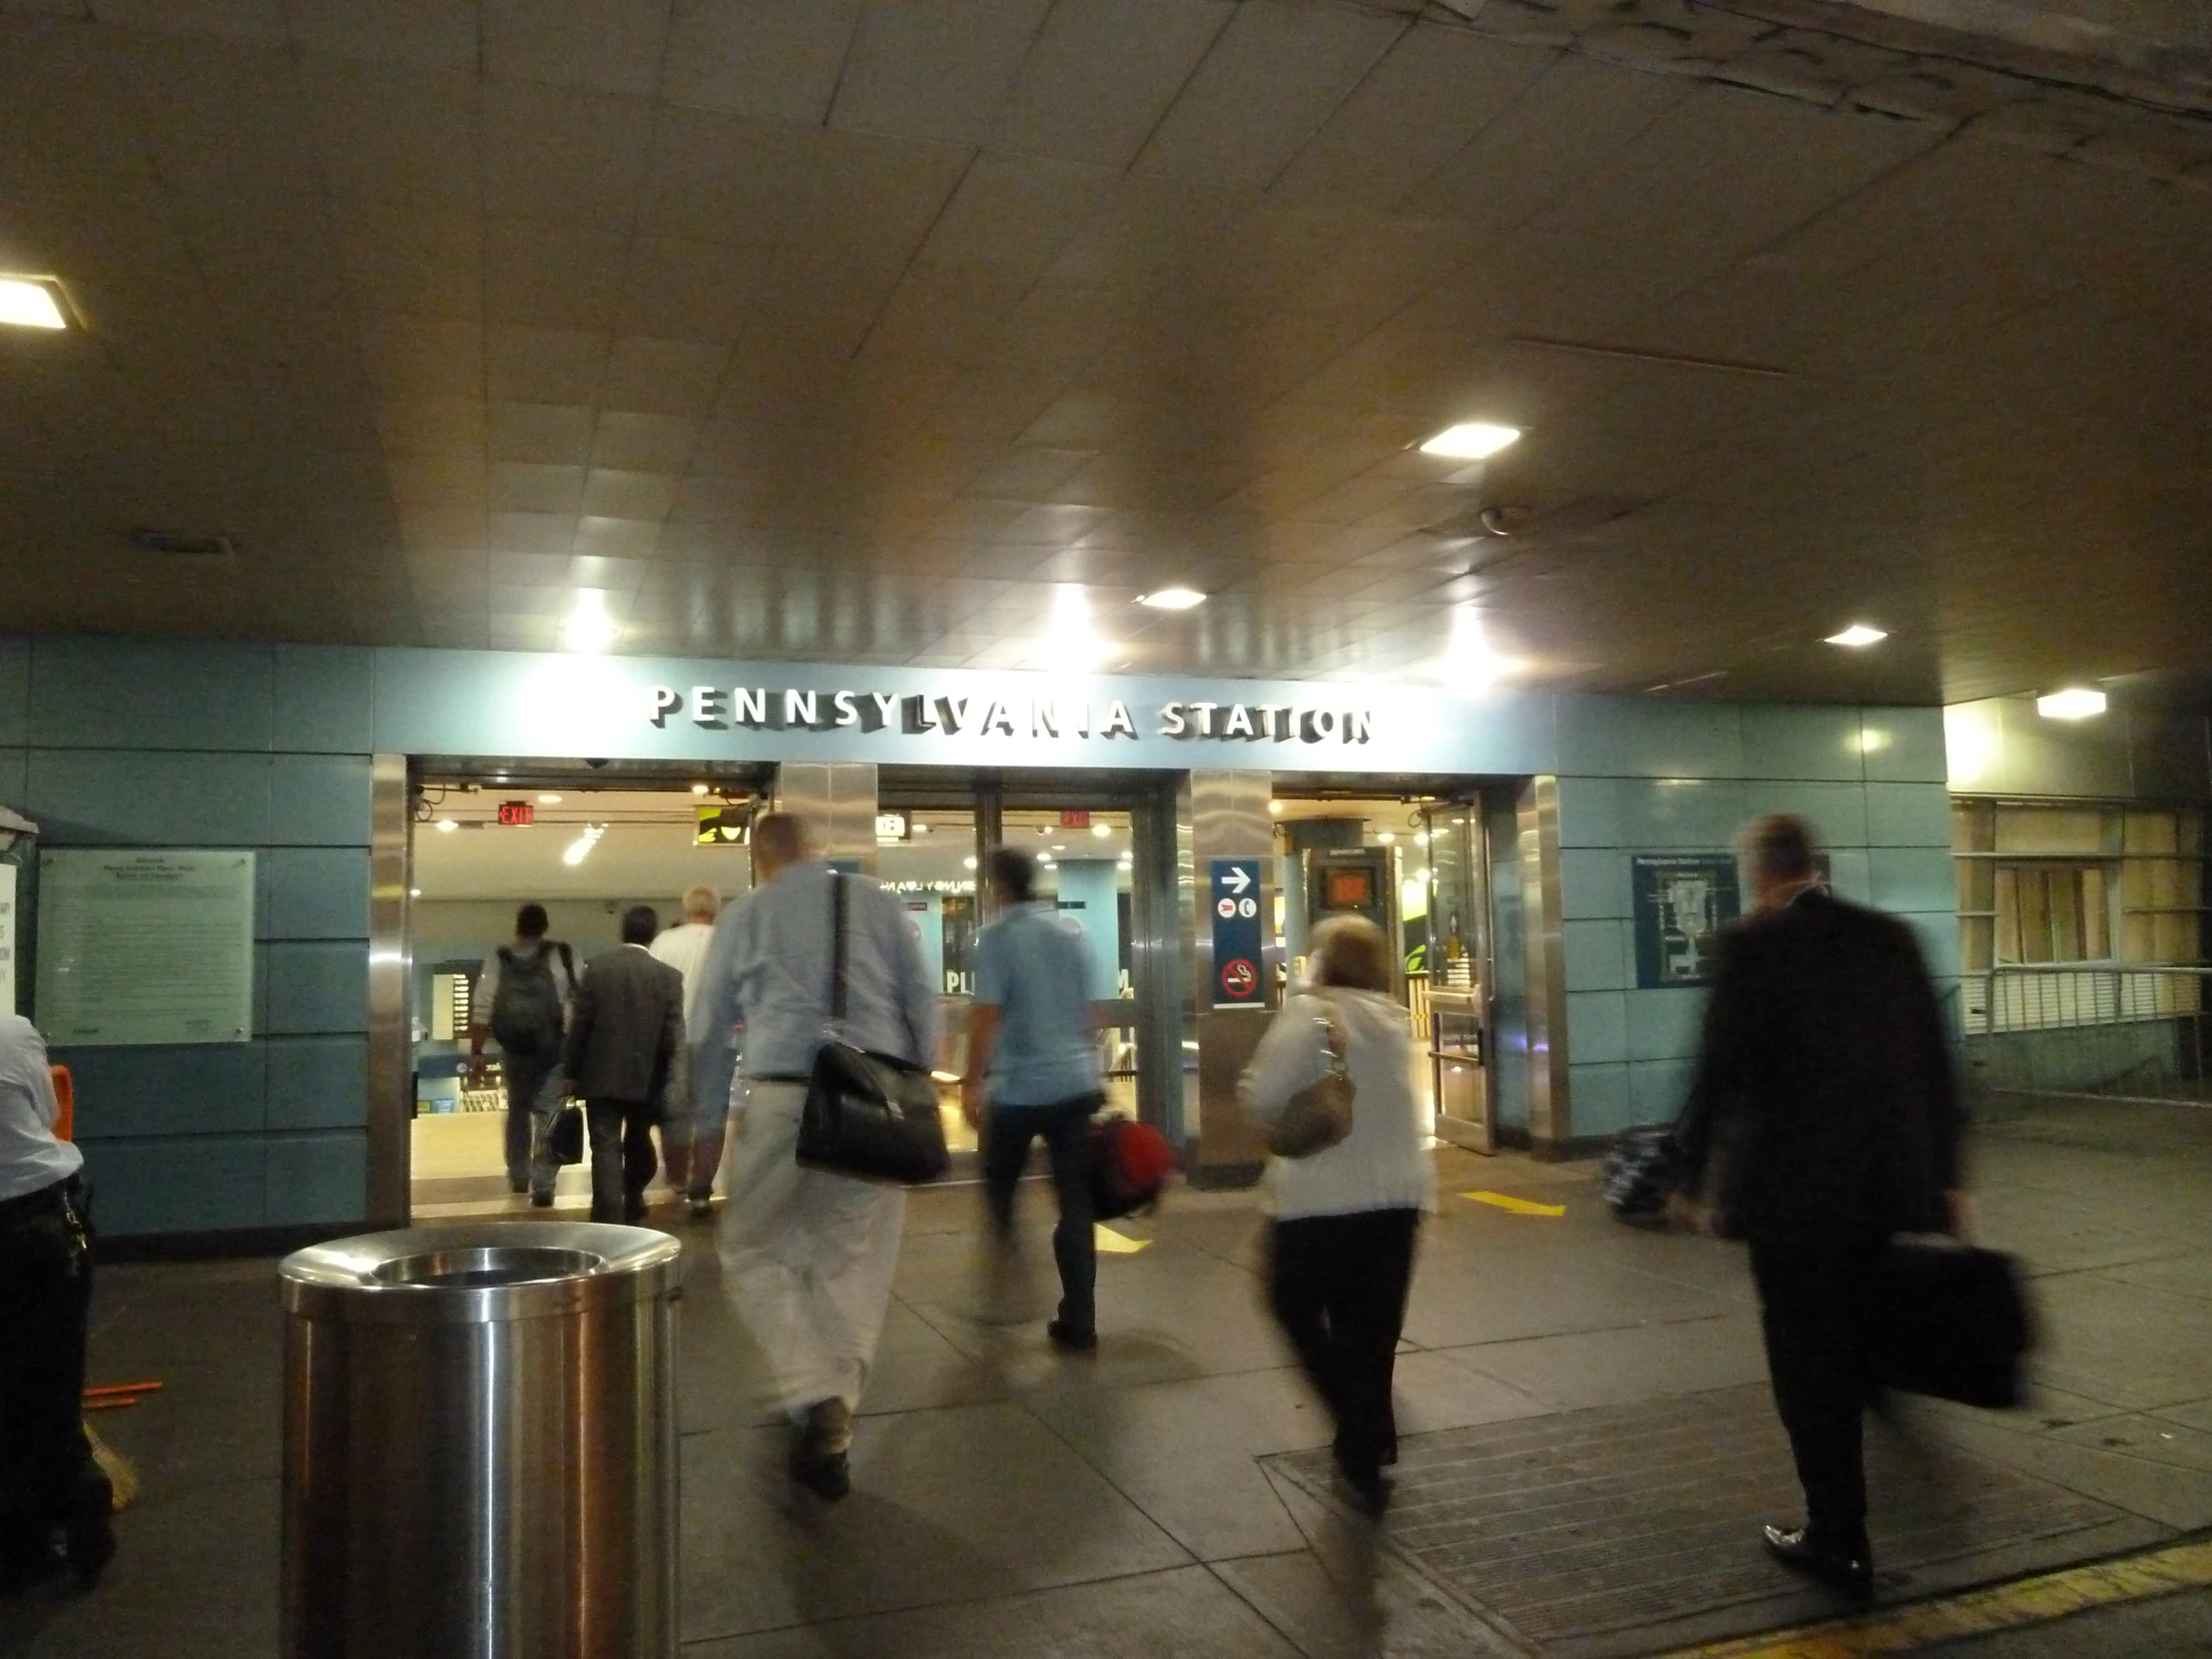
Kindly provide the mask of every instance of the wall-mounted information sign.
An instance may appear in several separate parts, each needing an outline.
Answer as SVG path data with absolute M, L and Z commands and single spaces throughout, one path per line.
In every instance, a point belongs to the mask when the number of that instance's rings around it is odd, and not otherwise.
M 1712 982 L 1719 929 L 1741 912 L 1737 863 L 1731 854 L 1681 853 L 1677 854 L 1638 854 L 1631 857 L 1637 987 L 1644 989 L 1699 986 Z
M 50 1043 L 92 1046 L 245 1042 L 253 1033 L 255 854 L 236 850 L 62 850 L 42 851 L 40 865 L 40 932 L 36 981 L 38 1022 Z
M 1262 948 L 1260 858 L 1217 858 L 1210 860 L 1209 900 L 1211 913 L 1213 980 L 1211 1003 L 1214 1008 L 1265 1008 Z

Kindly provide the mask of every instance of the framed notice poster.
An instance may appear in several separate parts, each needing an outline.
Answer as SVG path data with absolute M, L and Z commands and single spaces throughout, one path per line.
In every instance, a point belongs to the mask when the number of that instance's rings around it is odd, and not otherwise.
M 255 854 L 237 850 L 49 850 L 41 853 L 37 994 L 37 1020 L 49 1043 L 96 1046 L 243 1042 L 253 1033 Z
M 1741 912 L 1737 860 L 1729 853 L 1636 854 L 1631 860 L 1637 988 L 1644 989 L 1699 986 L 1711 983 L 1719 930 Z

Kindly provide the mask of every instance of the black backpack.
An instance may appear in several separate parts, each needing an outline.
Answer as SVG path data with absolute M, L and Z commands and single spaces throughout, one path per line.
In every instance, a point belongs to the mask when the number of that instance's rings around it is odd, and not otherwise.
M 552 968 L 553 955 L 557 950 L 571 986 L 575 983 L 572 955 L 567 943 L 546 943 L 528 957 L 502 946 L 497 953 L 500 965 L 498 985 L 490 1020 L 491 1031 L 504 1051 L 520 1054 L 547 1054 L 559 1046 L 564 1026 L 564 1000 Z

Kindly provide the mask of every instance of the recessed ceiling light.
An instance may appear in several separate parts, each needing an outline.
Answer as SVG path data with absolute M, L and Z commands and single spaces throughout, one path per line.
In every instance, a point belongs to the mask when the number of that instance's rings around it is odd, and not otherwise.
M 969 855 L 962 859 L 964 868 L 972 871 L 978 867 L 978 859 L 973 855 Z
M 52 279 L 18 276 L 0 276 L 0 323 L 51 330 L 62 330 L 70 326 Z
M 1378 841 L 1385 845 L 1393 843 L 1395 839 L 1394 831 L 1382 830 L 1378 835 Z
M 1049 864 L 1053 861 L 1049 851 L 1041 851 L 1036 854 L 1037 861 L 1045 864 Z
M 1481 690 L 1524 667 L 1520 661 L 1497 651 L 1490 643 L 1480 613 L 1470 606 L 1459 606 L 1452 611 L 1449 636 L 1444 655 L 1430 666 L 1434 677 L 1463 690 Z
M 1092 832 L 1096 838 L 1109 838 L 1113 832 L 1112 826 L 1102 823 L 1092 826 Z
M 695 783 L 691 788 L 691 793 L 695 796 L 706 796 L 709 792 L 709 786 L 704 783 Z
M 1855 624 L 1835 635 L 1826 637 L 1825 643 L 1837 646 L 1856 649 L 1870 647 L 1885 640 L 1888 636 L 1884 630 L 1863 624 Z
M 1281 801 L 1271 800 L 1269 804 L 1269 811 L 1271 815 L 1280 816 L 1284 810 L 1284 805 Z
M 451 832 L 457 830 L 459 827 L 458 822 L 450 818 L 436 820 L 435 829 L 441 832 Z
M 542 793 L 537 798 L 537 803 L 546 806 L 555 806 L 562 803 L 563 797 L 558 794 Z
M 1485 422 L 1465 422 L 1448 427 L 1419 446 L 1420 452 L 1447 458 L 1474 460 L 1484 459 L 1510 446 L 1522 436 L 1520 428 Z
M 410 887 L 408 896 L 418 898 L 422 896 L 422 890 L 418 887 Z
M 561 641 L 569 651 L 595 653 L 610 649 L 620 634 L 619 626 L 607 611 L 605 591 L 596 589 L 583 589 L 576 592 L 574 607 L 561 628 Z
M 1141 595 L 1137 602 L 1145 607 L 1173 611 L 1189 610 L 1205 602 L 1207 594 L 1186 587 L 1172 586 Z
M 2097 689 L 2075 687 L 2038 697 L 2036 704 L 2038 714 L 2045 718 L 2060 720 L 2080 720 L 2100 716 L 2106 712 L 2108 704 L 2107 694 Z

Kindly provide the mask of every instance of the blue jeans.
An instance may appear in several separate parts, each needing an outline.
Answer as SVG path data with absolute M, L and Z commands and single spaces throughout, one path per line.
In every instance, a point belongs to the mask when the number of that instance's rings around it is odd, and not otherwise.
M 1060 1217 L 1052 1239 L 1063 1292 L 1058 1318 L 1069 1329 L 1087 1332 L 1095 1329 L 1096 1248 L 1089 1176 L 1089 1128 L 1098 1100 L 1095 1095 L 1052 1105 L 992 1105 L 983 1132 L 984 1187 L 988 1214 L 1002 1240 L 1010 1234 L 1015 1193 L 1033 1141 L 1040 1136 L 1046 1141 Z

